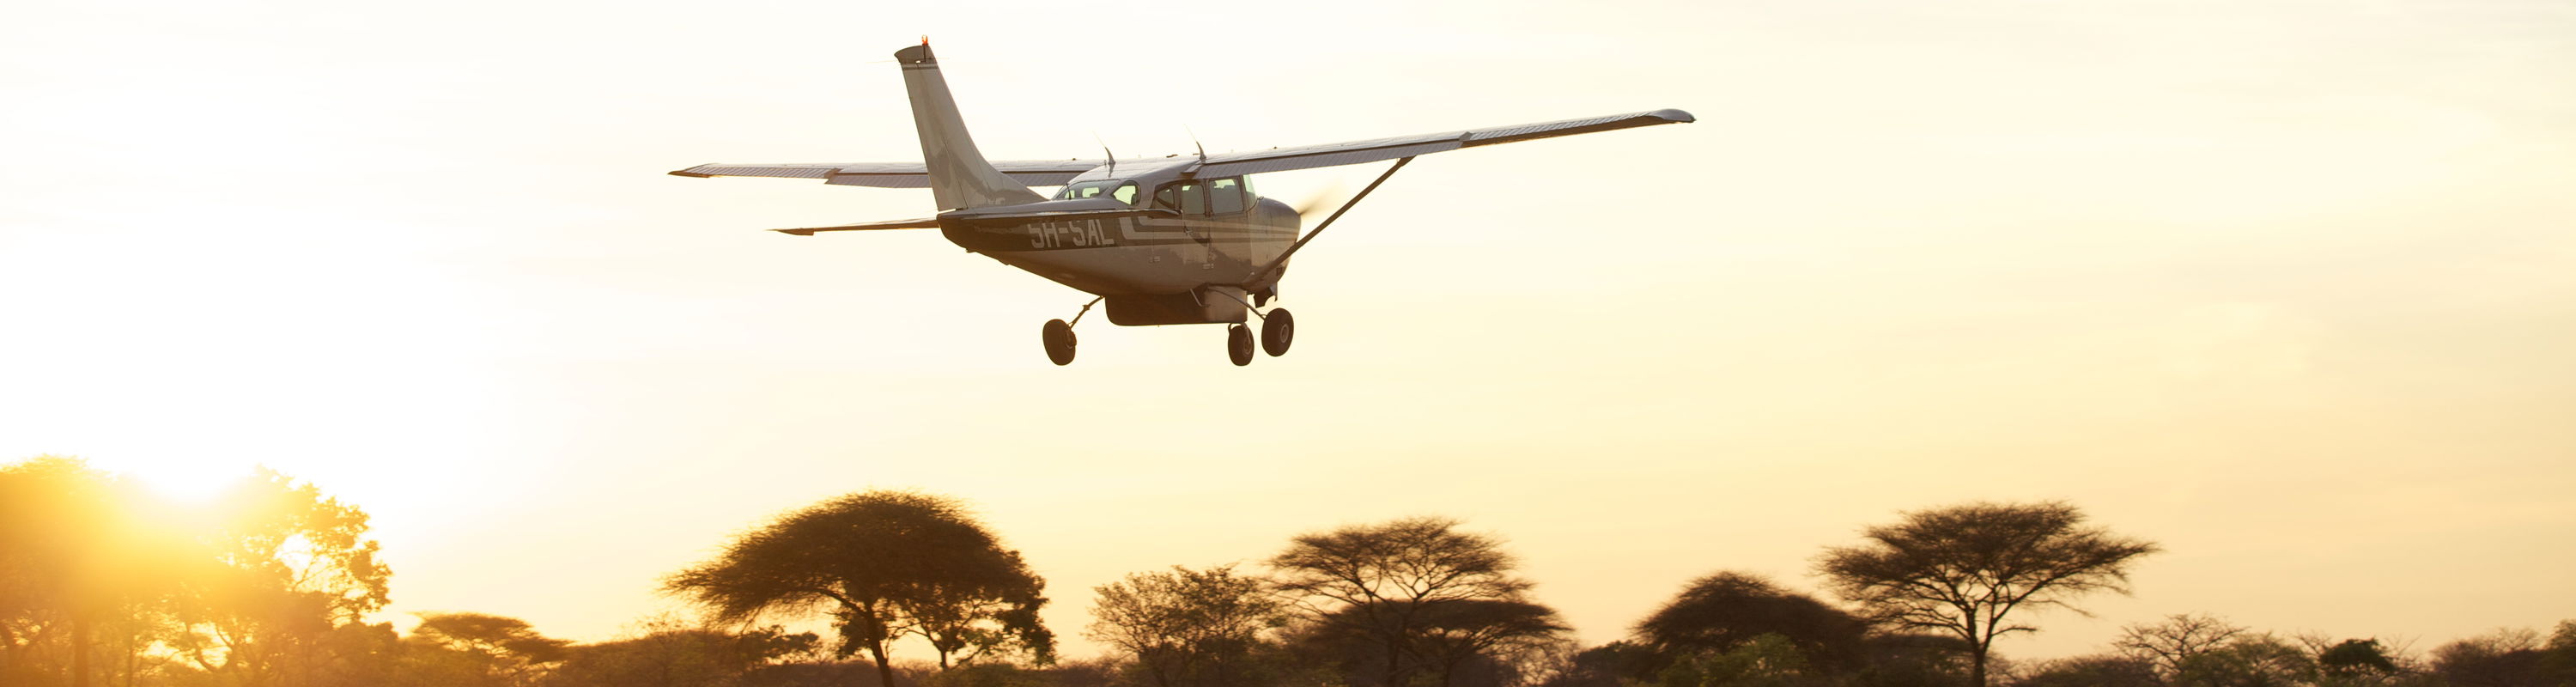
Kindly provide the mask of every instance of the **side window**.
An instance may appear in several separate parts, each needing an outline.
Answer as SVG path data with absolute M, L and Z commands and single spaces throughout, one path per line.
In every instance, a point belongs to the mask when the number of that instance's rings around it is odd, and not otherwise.
M 1177 210 L 1188 215 L 1202 215 L 1208 212 L 1208 196 L 1205 182 L 1195 181 L 1184 181 L 1165 185 L 1158 189 L 1155 198 L 1155 206 Z
M 1137 194 L 1137 186 L 1131 182 L 1103 181 L 1091 181 L 1067 186 L 1057 197 L 1061 199 L 1085 199 L 1098 197 L 1106 193 L 1123 203 L 1133 205 Z
M 1245 189 L 1240 178 L 1226 178 L 1209 181 L 1211 196 L 1210 213 L 1219 215 L 1240 213 L 1244 211 L 1246 204 Z

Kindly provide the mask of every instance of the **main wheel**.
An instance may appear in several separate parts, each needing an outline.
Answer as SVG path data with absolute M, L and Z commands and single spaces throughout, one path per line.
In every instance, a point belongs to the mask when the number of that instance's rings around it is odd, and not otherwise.
M 1248 327 L 1241 324 L 1233 324 L 1228 327 L 1228 354 L 1235 366 L 1246 366 L 1253 360 L 1255 349 L 1254 337 Z
M 1054 364 L 1060 366 L 1067 365 L 1075 359 L 1077 341 L 1070 324 L 1060 319 L 1047 321 L 1042 330 L 1042 337 L 1047 355 Z
M 1261 341 L 1263 351 L 1273 357 L 1282 355 L 1289 350 L 1294 334 L 1294 318 L 1288 310 L 1281 308 L 1272 310 L 1264 319 Z

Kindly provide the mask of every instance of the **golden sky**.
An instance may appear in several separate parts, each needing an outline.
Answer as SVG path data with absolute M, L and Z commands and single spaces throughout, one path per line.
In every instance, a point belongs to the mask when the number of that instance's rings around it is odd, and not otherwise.
M 2135 598 L 2098 597 L 2000 648 L 2023 658 L 2085 653 L 2131 622 L 2198 611 L 2264 629 L 2438 643 L 2498 626 L 2542 626 L 2576 614 L 2576 241 L 2576 11 L 2559 1 L 1771 2 L 1105 4 L 477 2 L 395 5 L 321 2 L 54 3 L 12 11 L 0 49 L 0 460 L 68 453 L 181 490 L 264 463 L 363 506 L 387 547 L 396 611 L 475 611 L 522 617 L 551 635 L 598 640 L 662 606 L 657 580 L 775 512 L 866 487 L 912 487 L 966 498 L 1051 581 L 1050 623 L 1080 656 L 1092 587 L 1133 571 L 1264 559 L 1298 532 L 1414 514 L 1452 515 L 1505 537 L 1588 644 L 1610 640 L 1698 574 L 1735 568 L 1811 589 L 1810 557 L 1901 511 L 1978 499 L 2070 499 L 2108 527 L 2167 547 L 2137 567 Z M 756 229 L 926 216 L 927 192 L 662 175 L 691 164 L 918 160 L 893 51 L 930 34 L 983 151 L 1010 159 L 1172 153 L 1314 143 L 1677 107 L 1700 122 L 1433 155 L 1411 165 L 1299 258 L 1281 290 L 1303 330 L 1292 355 L 1230 367 L 1219 327 L 1083 328 L 1081 361 L 1058 370 L 1040 354 L 1038 324 L 1072 314 L 1087 297 L 912 231 L 791 238 Z M 1259 180 L 1289 201 L 1377 170 L 1346 168 Z

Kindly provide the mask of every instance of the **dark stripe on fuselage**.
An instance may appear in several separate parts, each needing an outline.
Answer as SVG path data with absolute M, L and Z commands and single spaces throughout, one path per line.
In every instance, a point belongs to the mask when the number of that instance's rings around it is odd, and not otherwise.
M 1236 246 L 1255 242 L 1286 243 L 1294 239 L 1298 231 L 1289 227 L 1240 222 L 1193 222 L 1183 227 L 1164 220 L 1146 224 L 1127 218 L 1088 220 L 1063 220 L 1048 222 L 990 223 L 968 220 L 943 220 L 942 233 L 952 242 L 973 251 L 990 253 L 1042 251 L 1091 248 L 1183 246 L 1191 244 Z

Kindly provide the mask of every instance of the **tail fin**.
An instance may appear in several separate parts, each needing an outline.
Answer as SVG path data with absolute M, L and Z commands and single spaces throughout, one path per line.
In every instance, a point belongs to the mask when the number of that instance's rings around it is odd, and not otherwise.
M 894 53 L 902 68 L 930 183 L 940 210 L 1015 205 L 1042 201 L 1043 197 L 994 168 L 978 151 L 968 132 L 926 40 L 921 44 Z

